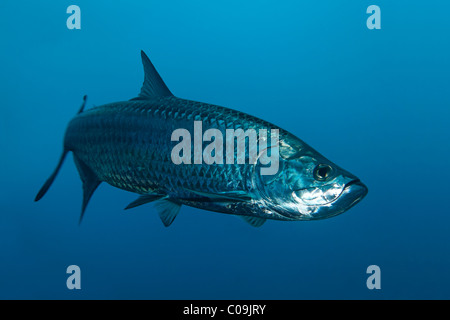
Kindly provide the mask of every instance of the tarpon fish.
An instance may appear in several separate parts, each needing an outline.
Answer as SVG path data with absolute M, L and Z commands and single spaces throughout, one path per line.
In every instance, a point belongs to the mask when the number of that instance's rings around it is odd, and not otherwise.
M 74 160 L 83 184 L 83 197 L 80 221 L 83 217 L 87 204 L 100 183 L 105 182 L 109 185 L 141 195 L 128 205 L 126 209 L 153 202 L 164 225 L 169 226 L 180 211 L 180 206 L 185 205 L 210 211 L 240 216 L 253 226 L 260 226 L 268 219 L 289 221 L 325 219 L 340 214 L 352 207 L 367 194 L 368 189 L 357 177 L 334 164 L 294 135 L 270 123 L 242 112 L 219 106 L 175 97 L 168 88 L 145 53 L 141 52 L 145 76 L 139 96 L 130 100 L 112 103 L 85 110 L 86 96 L 79 112 L 70 122 L 65 134 L 62 154 L 56 168 L 37 194 L 35 202 L 42 198 L 54 180 L 68 152 L 72 152 Z M 225 134 L 226 129 L 278 129 L 279 170 L 273 175 L 262 175 L 258 168 L 264 165 L 260 163 L 189 164 L 175 164 L 170 155 L 176 142 L 172 141 L 172 133 L 179 128 L 193 129 L 195 121 L 201 121 L 204 130 L 215 128 Z

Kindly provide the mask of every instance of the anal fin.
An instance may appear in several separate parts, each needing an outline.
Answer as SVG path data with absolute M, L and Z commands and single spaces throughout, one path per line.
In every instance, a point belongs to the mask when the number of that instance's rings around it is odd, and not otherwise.
M 94 192 L 97 188 L 101 182 L 101 181 L 93 171 L 81 160 L 74 154 L 74 161 L 78 170 L 81 179 L 83 184 L 83 199 L 80 218 L 79 223 L 81 223 L 88 203 Z

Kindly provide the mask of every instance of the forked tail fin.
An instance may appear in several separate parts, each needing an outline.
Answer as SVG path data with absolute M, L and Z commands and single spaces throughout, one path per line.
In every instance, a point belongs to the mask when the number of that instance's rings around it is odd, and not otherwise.
M 84 95 L 83 98 L 83 102 L 77 114 L 78 114 L 82 113 L 86 104 L 87 99 L 87 95 Z
M 48 190 L 53 182 L 63 163 L 68 151 L 67 150 L 63 150 L 63 152 L 61 156 L 57 166 L 54 171 L 41 188 L 35 198 L 35 201 L 39 201 L 45 194 Z
M 52 184 L 60 169 L 68 152 L 68 150 L 64 149 L 57 166 L 54 171 L 41 188 L 35 198 L 35 201 L 39 201 L 46 193 Z M 86 104 L 87 97 L 86 94 L 83 98 L 83 102 L 77 114 L 81 113 L 83 110 Z
M 83 199 L 80 218 L 78 223 L 81 223 L 88 203 L 91 197 L 101 182 L 101 181 L 93 171 L 80 159 L 74 153 L 74 161 L 82 181 L 83 193 Z

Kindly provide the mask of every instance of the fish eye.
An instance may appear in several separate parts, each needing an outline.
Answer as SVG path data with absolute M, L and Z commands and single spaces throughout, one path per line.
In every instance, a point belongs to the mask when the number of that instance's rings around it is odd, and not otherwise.
M 326 164 L 318 164 L 315 168 L 313 172 L 314 177 L 316 180 L 323 181 L 327 179 L 331 176 L 333 171 L 332 167 Z

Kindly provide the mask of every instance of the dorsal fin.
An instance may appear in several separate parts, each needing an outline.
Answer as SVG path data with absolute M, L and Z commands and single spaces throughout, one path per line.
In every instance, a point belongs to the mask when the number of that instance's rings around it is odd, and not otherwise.
M 135 98 L 130 100 L 144 100 L 153 98 L 158 97 L 173 96 L 173 95 L 165 84 L 155 68 L 148 57 L 143 50 L 141 53 L 142 61 L 145 75 L 144 80 L 139 96 Z

